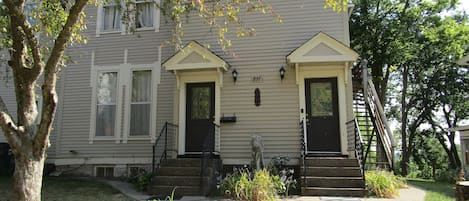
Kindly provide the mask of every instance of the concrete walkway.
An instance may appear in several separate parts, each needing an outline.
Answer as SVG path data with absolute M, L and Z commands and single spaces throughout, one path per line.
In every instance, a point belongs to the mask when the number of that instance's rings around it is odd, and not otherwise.
M 358 198 L 338 197 L 316 196 L 297 196 L 290 198 L 280 200 L 287 201 L 424 201 L 425 191 L 408 185 L 408 188 L 400 189 L 400 197 L 392 199 L 374 198 Z M 151 196 L 135 190 L 132 184 L 126 182 L 111 180 L 102 180 L 106 183 L 117 189 L 124 194 L 136 200 L 141 201 L 146 201 Z M 180 201 L 229 201 L 229 199 L 219 198 L 210 198 L 199 196 L 185 196 L 180 199 Z

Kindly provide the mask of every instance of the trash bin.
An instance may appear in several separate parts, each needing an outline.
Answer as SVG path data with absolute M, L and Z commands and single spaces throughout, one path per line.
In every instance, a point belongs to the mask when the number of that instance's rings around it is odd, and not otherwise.
M 12 164 L 14 163 L 13 156 L 11 152 L 10 147 L 8 143 L 0 143 L 0 175 L 5 176 L 11 176 L 13 172 L 14 165 Z

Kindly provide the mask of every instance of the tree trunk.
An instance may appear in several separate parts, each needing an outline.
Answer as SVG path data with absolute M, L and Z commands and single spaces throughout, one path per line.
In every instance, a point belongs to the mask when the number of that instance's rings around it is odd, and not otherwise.
M 15 154 L 15 170 L 13 178 L 13 191 L 11 196 L 12 200 L 19 201 L 41 201 L 41 192 L 43 171 L 44 161 L 44 156 L 35 157 L 31 146 L 23 146 L 22 148 L 27 150 L 21 150 L 21 152 Z
M 408 153 L 407 134 L 407 107 L 406 100 L 408 79 L 408 69 L 404 64 L 403 69 L 402 89 L 401 106 L 401 136 L 402 142 L 401 144 L 402 152 L 401 169 L 402 173 L 401 171 L 402 176 L 406 176 L 408 173 L 407 168 L 410 154 Z

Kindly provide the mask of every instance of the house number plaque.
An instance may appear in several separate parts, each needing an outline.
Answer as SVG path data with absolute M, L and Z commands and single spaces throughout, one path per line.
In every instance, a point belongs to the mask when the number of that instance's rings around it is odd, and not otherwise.
M 263 80 L 263 76 L 260 74 L 256 75 L 255 74 L 252 78 L 252 81 L 255 82 L 262 82 Z

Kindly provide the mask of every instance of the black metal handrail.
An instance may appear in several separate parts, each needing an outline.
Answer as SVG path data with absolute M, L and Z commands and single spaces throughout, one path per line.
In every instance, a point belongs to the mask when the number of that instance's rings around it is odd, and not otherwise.
M 209 126 L 211 126 L 210 131 L 206 137 L 205 137 L 202 148 L 202 151 L 200 167 L 200 185 L 203 193 L 207 194 L 210 192 L 206 190 L 209 189 L 210 185 L 211 185 L 210 180 L 209 180 L 207 185 L 204 185 L 204 177 L 209 175 L 208 171 L 211 160 L 212 158 L 213 160 L 216 149 L 215 151 L 215 135 L 219 134 L 219 130 L 220 126 L 214 123 L 213 123 Z
M 303 183 L 307 182 L 306 181 L 306 163 L 307 149 L 306 129 L 305 118 L 303 118 L 300 122 L 300 127 L 301 145 L 301 154 L 303 169 Z
M 169 122 L 165 122 L 164 125 L 160 131 L 159 134 L 152 147 L 152 174 L 155 174 L 155 170 L 157 166 L 157 157 L 158 159 L 158 165 L 161 164 L 161 163 L 163 159 L 167 159 L 168 153 L 168 139 L 169 133 L 174 135 L 177 131 L 178 125 Z M 158 153 L 157 154 L 159 148 L 164 148 L 159 156 Z M 161 142 L 165 143 L 160 146 L 157 145 Z M 162 141 L 163 139 L 164 137 L 164 141 Z

